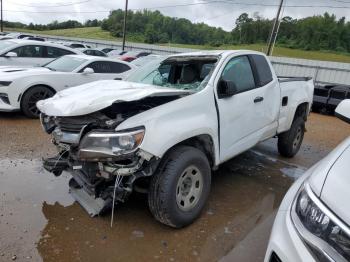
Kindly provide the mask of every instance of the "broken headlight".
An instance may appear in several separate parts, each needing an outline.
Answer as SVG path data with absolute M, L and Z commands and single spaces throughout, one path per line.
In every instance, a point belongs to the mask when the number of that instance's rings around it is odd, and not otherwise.
M 312 191 L 309 185 L 305 184 L 299 192 L 295 200 L 291 214 L 292 220 L 298 232 L 306 244 L 318 261 L 350 261 L 350 228 L 345 224 L 328 209 L 317 197 Z
M 143 128 L 130 131 L 122 132 L 98 132 L 94 131 L 87 134 L 82 140 L 79 147 L 79 158 L 82 160 L 98 161 L 106 159 L 107 160 L 111 159 L 116 156 L 125 155 L 132 153 L 137 149 L 142 142 L 144 135 L 145 131 Z
M 48 116 L 42 113 L 40 115 L 40 122 L 43 129 L 43 130 L 49 134 L 51 134 L 55 128 L 56 126 L 55 122 L 54 121 L 53 117 Z

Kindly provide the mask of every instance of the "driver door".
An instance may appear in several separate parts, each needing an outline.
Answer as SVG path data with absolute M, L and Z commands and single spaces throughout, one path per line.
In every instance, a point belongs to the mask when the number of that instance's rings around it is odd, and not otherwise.
M 251 64 L 248 56 L 243 55 L 243 56 L 234 57 L 229 60 L 221 73 L 219 80 L 230 81 L 234 83 L 236 88 L 236 94 L 230 97 L 218 99 L 218 107 L 220 115 L 220 155 L 221 161 L 225 161 L 242 152 L 250 148 L 259 142 L 260 137 L 258 133 L 266 124 L 261 117 L 262 112 L 258 112 L 264 110 L 264 101 L 260 99 L 264 96 L 262 88 L 257 88 Z

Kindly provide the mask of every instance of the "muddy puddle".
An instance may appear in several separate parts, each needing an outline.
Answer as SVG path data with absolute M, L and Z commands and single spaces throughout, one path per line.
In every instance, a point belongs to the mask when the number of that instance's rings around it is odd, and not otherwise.
M 214 174 L 212 190 L 208 204 L 201 217 L 195 224 L 185 229 L 175 230 L 157 223 L 148 211 L 146 195 L 134 194 L 127 203 L 119 205 L 116 210 L 113 228 L 110 227 L 110 215 L 91 219 L 78 204 L 74 203 L 68 192 L 68 173 L 57 178 L 43 170 L 39 160 L 4 159 L 0 161 L 0 204 L 0 256 L 0 260 L 7 261 L 16 256 L 17 261 L 142 261 L 150 260 L 169 261 L 187 261 L 192 260 L 211 261 L 220 259 L 237 246 L 260 225 L 264 225 L 278 207 L 281 199 L 295 177 L 289 178 L 288 175 L 294 170 L 297 174 L 300 167 L 292 165 L 287 166 L 279 161 L 252 152 L 248 152 L 226 163 Z M 266 245 L 266 240 L 256 244 L 262 258 Z M 270 232 L 267 232 L 263 238 L 267 239 Z M 262 237 L 260 232 L 257 237 Z

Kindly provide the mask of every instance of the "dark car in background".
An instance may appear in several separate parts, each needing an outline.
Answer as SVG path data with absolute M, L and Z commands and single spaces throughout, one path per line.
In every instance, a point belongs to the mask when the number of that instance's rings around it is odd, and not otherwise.
M 350 85 L 318 85 L 316 86 L 315 86 L 312 109 L 316 112 L 327 113 L 334 113 L 335 108 L 345 99 L 349 99 L 350 97 Z

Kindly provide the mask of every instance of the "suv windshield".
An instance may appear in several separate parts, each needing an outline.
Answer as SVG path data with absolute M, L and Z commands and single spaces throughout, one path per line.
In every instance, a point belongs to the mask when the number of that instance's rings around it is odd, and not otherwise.
M 67 72 L 71 72 L 87 61 L 86 59 L 70 56 L 63 56 L 43 66 L 50 69 L 51 70 L 56 71 Z
M 167 59 L 159 58 L 154 61 L 147 64 L 147 67 L 142 67 L 130 74 L 126 81 L 148 84 L 159 86 L 186 90 L 199 91 L 205 87 L 212 73 L 218 58 L 213 56 L 211 57 L 205 56 L 207 57 L 171 57 Z

